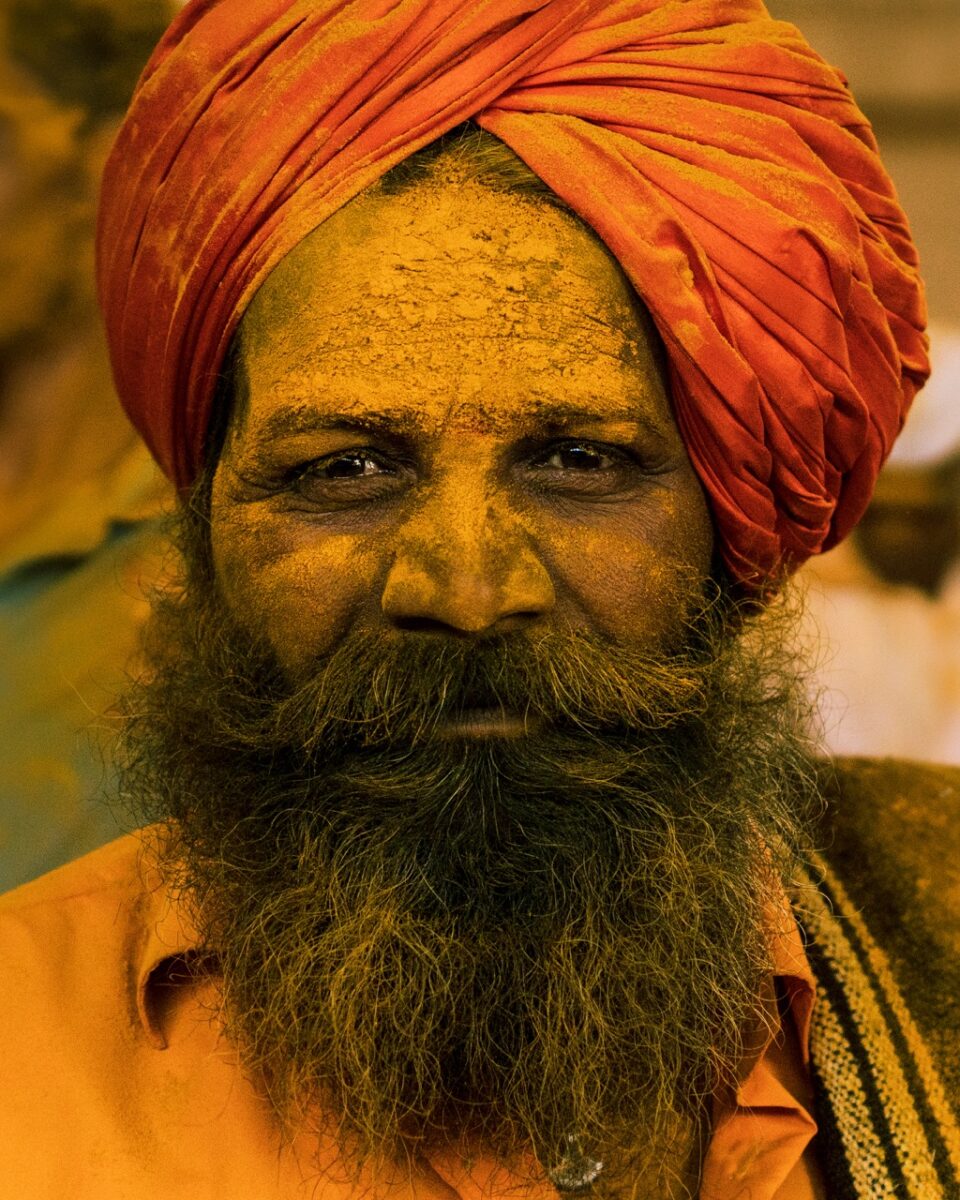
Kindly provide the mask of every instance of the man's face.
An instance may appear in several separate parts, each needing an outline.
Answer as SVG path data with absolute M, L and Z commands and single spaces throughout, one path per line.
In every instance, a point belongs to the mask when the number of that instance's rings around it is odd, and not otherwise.
M 774 875 L 795 841 L 806 750 L 792 723 L 793 678 L 771 668 L 770 642 L 745 640 L 727 599 L 710 591 L 711 522 L 670 413 L 649 330 L 617 266 L 567 215 L 471 186 L 419 185 L 407 195 L 369 196 L 343 210 L 287 258 L 262 288 L 242 324 L 240 396 L 213 481 L 210 535 L 201 508 L 183 513 L 188 587 L 158 604 L 149 674 L 132 694 L 122 786 L 145 820 L 169 823 L 165 863 L 192 902 L 201 937 L 221 972 L 226 1017 L 251 1073 L 265 1079 L 279 1111 L 331 1113 L 359 1158 L 457 1145 L 503 1162 L 563 1168 L 571 1137 L 639 1198 L 694 1194 L 709 1096 L 735 1076 L 769 965 L 763 911 Z
M 471 184 L 428 187 L 398 196 L 368 196 L 342 209 L 286 258 L 261 289 L 243 321 L 241 359 L 248 395 L 229 432 L 212 490 L 212 537 L 216 571 L 228 606 L 245 627 L 263 634 L 293 677 L 350 632 L 362 630 L 463 639 L 549 628 L 583 629 L 618 642 L 648 647 L 674 637 L 709 572 L 712 541 L 708 510 L 674 422 L 655 350 L 656 338 L 619 267 L 599 244 L 566 214 Z

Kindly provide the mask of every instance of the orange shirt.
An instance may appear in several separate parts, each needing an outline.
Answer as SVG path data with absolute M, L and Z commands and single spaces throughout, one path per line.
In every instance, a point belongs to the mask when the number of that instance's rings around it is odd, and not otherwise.
M 6 1080 L 0 1095 L 0 1154 L 5 1196 L 30 1200 L 154 1200 L 159 1193 L 183 1200 L 344 1200 L 355 1193 L 331 1146 L 306 1138 L 282 1149 L 270 1113 L 218 1027 L 212 981 L 165 986 L 164 964 L 195 945 L 194 935 L 152 869 L 140 864 L 140 838 L 129 835 L 0 898 L 0 1057 Z M 792 918 L 777 939 L 777 973 L 767 1000 L 787 1014 L 776 1036 L 760 1048 L 735 1097 L 716 1105 L 701 1194 L 704 1200 L 814 1200 L 821 1195 L 808 1145 L 813 1134 L 806 1047 L 814 984 Z M 470 1169 L 436 1158 L 369 1181 L 376 1200 L 480 1200 L 510 1183 L 484 1163 Z M 545 1184 L 541 1197 L 557 1195 Z

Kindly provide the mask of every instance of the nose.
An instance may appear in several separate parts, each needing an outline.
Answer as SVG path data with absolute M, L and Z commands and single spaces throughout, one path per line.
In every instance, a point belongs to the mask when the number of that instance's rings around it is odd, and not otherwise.
M 494 507 L 481 501 L 474 504 L 438 504 L 424 510 L 400 532 L 382 593 L 381 607 L 384 616 L 396 629 L 461 636 L 475 636 L 510 633 L 529 626 L 549 613 L 555 605 L 554 588 L 549 574 L 526 533 L 516 521 L 497 513 Z

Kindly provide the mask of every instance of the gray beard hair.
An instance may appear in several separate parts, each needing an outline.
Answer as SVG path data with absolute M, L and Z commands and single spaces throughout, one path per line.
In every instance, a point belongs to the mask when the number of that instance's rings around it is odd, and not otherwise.
M 122 800 L 138 821 L 163 824 L 163 869 L 185 896 L 222 983 L 223 1019 L 250 1073 L 261 1080 L 286 1132 L 332 1123 L 346 1160 L 360 1166 L 441 1146 L 489 1154 L 504 1164 L 565 1164 L 567 1184 L 605 1164 L 593 1191 L 664 1196 L 680 1176 L 711 1097 L 734 1081 L 747 1035 L 756 1032 L 761 984 L 772 968 L 763 906 L 799 861 L 814 795 L 799 687 L 773 616 L 743 635 L 742 616 L 722 601 L 705 604 L 678 649 L 652 657 L 579 633 L 497 639 L 481 646 L 353 633 L 293 685 L 264 646 L 235 624 L 197 564 L 185 595 L 160 601 L 154 617 L 150 674 L 128 695 L 121 775 Z M 475 743 L 436 736 L 438 721 L 480 699 L 545 717 L 542 733 Z

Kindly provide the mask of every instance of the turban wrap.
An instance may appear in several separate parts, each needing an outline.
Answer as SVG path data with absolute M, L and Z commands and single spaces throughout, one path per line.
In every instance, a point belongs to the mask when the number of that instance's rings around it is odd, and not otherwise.
M 772 19 L 757 0 L 195 0 L 174 21 L 144 71 L 108 163 L 103 185 L 98 238 L 99 287 L 119 396 L 163 468 L 181 488 L 196 479 L 221 364 L 243 311 L 272 268 L 309 232 L 402 159 L 469 118 L 507 143 L 603 240 L 647 305 L 666 346 L 676 419 L 711 506 L 724 562 L 745 589 L 760 587 L 841 538 L 859 520 L 912 397 L 927 373 L 923 296 L 910 234 L 868 125 L 839 73 L 816 54 L 793 26 Z

